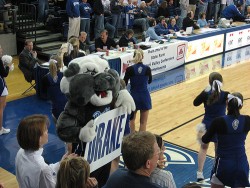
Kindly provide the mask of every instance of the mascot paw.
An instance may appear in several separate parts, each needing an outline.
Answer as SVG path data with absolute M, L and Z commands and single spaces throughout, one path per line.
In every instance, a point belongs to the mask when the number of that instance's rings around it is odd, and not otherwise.
M 136 109 L 134 101 L 132 97 L 127 90 L 124 89 L 124 90 L 119 91 L 119 95 L 115 104 L 116 107 L 120 107 L 121 106 L 126 108 L 127 109 L 127 113 L 130 114 L 131 114 L 132 111 L 136 111 L 134 110 Z
M 94 120 L 90 120 L 85 126 L 81 128 L 79 135 L 79 139 L 84 142 L 89 142 L 93 140 L 95 138 L 96 134 L 96 126 L 94 126 Z

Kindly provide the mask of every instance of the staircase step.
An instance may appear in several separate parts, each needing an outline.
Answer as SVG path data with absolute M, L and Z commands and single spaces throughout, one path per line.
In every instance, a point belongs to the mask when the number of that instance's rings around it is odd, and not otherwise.
M 60 41 L 55 41 L 53 42 L 44 43 L 40 44 L 36 44 L 35 49 L 36 50 L 42 52 L 53 50 L 59 50 L 62 44 L 66 42 Z
M 47 30 L 43 30 L 45 29 L 41 30 L 37 30 L 36 33 L 37 37 L 43 36 L 47 36 L 47 35 L 51 34 L 51 31 Z M 22 38 L 32 37 L 33 34 L 34 36 L 34 32 L 30 31 L 26 32 L 23 32 L 19 34 L 18 33 L 18 37 L 24 37 Z
M 58 53 L 59 47 L 58 49 L 50 50 L 41 51 L 37 51 L 38 57 L 38 58 L 47 62 L 48 62 L 51 56 L 51 55 L 56 54 Z

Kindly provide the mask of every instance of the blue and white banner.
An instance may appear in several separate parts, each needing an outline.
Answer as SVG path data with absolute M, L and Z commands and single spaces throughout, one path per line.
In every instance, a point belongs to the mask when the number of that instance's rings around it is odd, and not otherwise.
M 115 109 L 102 114 L 97 118 L 95 119 L 94 124 L 95 126 L 96 124 L 96 130 L 97 134 L 94 140 L 86 144 L 86 147 L 84 157 L 89 163 L 90 165 L 90 172 L 92 172 L 97 169 L 101 167 L 114 159 L 119 156 L 120 156 L 121 152 L 121 146 L 125 128 L 127 116 L 127 114 L 124 108 L 120 107 L 120 108 Z

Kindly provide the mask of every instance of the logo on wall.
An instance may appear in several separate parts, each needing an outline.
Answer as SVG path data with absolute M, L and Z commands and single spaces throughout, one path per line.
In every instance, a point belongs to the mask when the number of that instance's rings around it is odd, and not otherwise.
M 185 46 L 187 45 L 183 44 L 181 46 L 180 44 L 177 48 L 177 60 L 184 58 L 185 52 Z

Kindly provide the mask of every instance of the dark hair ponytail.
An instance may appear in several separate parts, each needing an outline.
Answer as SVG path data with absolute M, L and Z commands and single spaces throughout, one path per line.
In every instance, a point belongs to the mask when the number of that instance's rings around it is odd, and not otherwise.
M 236 93 L 232 93 L 231 96 L 235 96 L 236 98 L 231 98 L 231 100 L 229 96 L 228 99 L 229 97 L 228 102 L 228 114 L 231 115 L 235 115 L 233 116 L 238 117 L 240 114 L 240 109 L 242 108 L 243 102 L 243 97 L 241 93 L 235 92 Z M 238 98 L 240 99 L 242 104 L 239 104 L 239 102 L 237 98 Z M 229 95 L 230 97 L 230 94 Z
M 216 80 L 220 82 L 222 83 L 223 82 L 223 78 L 222 78 L 221 74 L 220 74 L 217 72 L 212 72 L 209 76 L 209 83 L 211 87 L 215 87 L 212 90 L 211 94 L 209 96 L 207 101 L 207 105 L 211 105 L 218 101 L 220 96 L 220 87 L 222 87 L 218 85 L 218 82 L 216 82 Z

